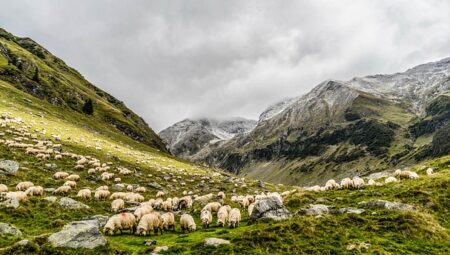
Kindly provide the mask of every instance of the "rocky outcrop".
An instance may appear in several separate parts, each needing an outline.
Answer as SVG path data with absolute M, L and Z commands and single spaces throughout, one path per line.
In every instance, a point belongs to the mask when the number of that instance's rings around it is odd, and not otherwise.
M 417 209 L 417 208 L 411 205 L 402 203 L 386 201 L 387 200 L 374 200 L 367 202 L 363 202 L 362 205 L 369 208 L 385 209 L 392 210 L 412 211 L 418 210 Z
M 216 247 L 220 245 L 225 245 L 230 244 L 230 241 L 228 240 L 217 238 L 206 238 L 204 241 L 204 245 L 207 246 L 212 246 Z
M 19 169 L 19 164 L 17 161 L 9 160 L 1 160 L 0 163 L 0 174 L 7 175 L 15 175 L 16 173 Z
M 0 223 L 0 235 L 6 235 L 21 236 L 22 234 L 22 232 L 14 226 L 10 224 L 6 223 Z
M 106 239 L 104 238 L 99 229 L 99 224 L 97 220 L 88 220 L 86 221 L 80 221 L 72 222 L 64 226 L 62 230 L 49 236 L 48 240 L 53 247 L 61 247 L 72 248 L 76 249 L 81 248 L 93 249 L 97 247 L 106 245 L 107 243 Z
M 60 199 L 59 204 L 62 207 L 68 209 L 86 209 L 90 207 L 86 205 L 71 198 L 65 197 L 64 197 Z
M 285 208 L 281 199 L 279 196 L 271 196 L 261 199 L 256 202 L 249 220 L 253 222 L 256 221 L 265 219 L 278 220 L 283 220 L 291 218 L 291 213 Z

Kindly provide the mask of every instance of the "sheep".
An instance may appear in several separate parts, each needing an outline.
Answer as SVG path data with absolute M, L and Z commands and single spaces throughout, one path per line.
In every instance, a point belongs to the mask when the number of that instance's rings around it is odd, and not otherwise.
M 0 193 L 3 192 L 7 192 L 8 191 L 8 187 L 4 184 L 0 184 Z
M 238 201 L 240 206 L 243 208 L 247 208 L 249 206 L 250 202 L 247 197 L 245 197 L 243 198 Z
M 104 185 L 99 187 L 96 189 L 96 191 L 101 190 L 107 190 L 108 191 L 109 190 L 108 186 Z
M 180 218 L 180 223 L 181 229 L 184 233 L 185 230 L 187 230 L 190 232 L 195 231 L 196 229 L 196 225 L 194 220 L 192 216 L 188 214 L 183 214 Z
M 54 192 L 56 194 L 64 194 L 64 195 L 69 193 L 70 192 L 72 188 L 69 186 L 60 186 L 62 187 L 58 187 Z
M 139 187 L 135 189 L 135 192 L 144 193 L 146 192 L 146 188 L 144 187 Z
M 171 211 L 172 209 L 172 204 L 171 200 L 168 200 L 164 201 L 161 205 L 161 210 L 166 211 Z
M 109 198 L 110 199 L 123 199 L 127 194 L 124 192 L 114 192 L 114 194 L 113 192 Z
M 430 168 L 426 169 L 426 174 L 429 176 L 433 175 L 433 168 Z
M 131 202 L 143 202 L 145 199 L 142 195 L 134 193 L 126 193 L 126 194 L 123 199 L 126 201 Z
M 25 192 L 28 196 L 42 196 L 44 191 L 43 187 L 41 186 L 31 186 L 33 187 L 29 187 Z
M 404 171 L 398 170 L 396 170 L 394 174 L 394 176 L 399 178 L 400 179 L 415 179 L 419 178 L 419 177 L 416 172 L 409 171 L 405 170 Z
M 368 184 L 366 185 L 371 186 L 376 185 L 376 184 L 375 180 L 371 179 L 369 179 L 368 182 Z
M 222 206 L 218 211 L 217 216 L 217 225 L 221 227 L 225 226 L 227 224 L 228 220 L 228 208 L 226 206 Z
M 135 216 L 133 214 L 126 212 L 122 212 L 124 213 L 116 214 L 109 218 L 104 228 L 103 232 L 107 235 L 114 235 L 114 234 L 118 229 L 122 234 L 122 230 L 130 230 L 131 234 L 135 232 L 136 220 Z
M 397 182 L 397 179 L 394 177 L 391 176 L 385 179 L 385 181 L 386 185 L 388 183 L 394 182 Z
M 121 182 L 121 178 L 115 178 L 114 181 L 116 183 L 120 183 Z M 94 171 L 95 171 L 95 170 L 94 169 Z
M 77 197 L 79 197 L 85 199 L 90 199 L 91 197 L 91 190 L 89 189 L 82 189 L 77 193 Z
M 53 176 L 53 178 L 58 180 L 59 179 L 64 179 L 70 175 L 66 172 L 56 172 Z
M 117 212 L 125 208 L 125 204 L 124 200 L 119 198 L 120 199 L 117 199 L 113 200 L 111 204 L 111 208 L 112 212 Z
M 226 197 L 225 193 L 221 191 L 220 193 L 219 191 L 217 197 L 220 199 L 225 199 Z
M 208 204 L 204 206 L 203 210 L 207 210 L 211 212 L 217 212 L 222 205 L 218 202 L 212 202 L 208 203 Z
M 27 194 L 25 192 L 21 191 L 17 191 L 13 192 L 7 192 L 5 196 L 6 199 L 12 199 L 16 200 L 20 202 L 26 202 L 28 199 Z
M 137 220 L 140 220 L 143 215 L 148 214 L 152 212 L 153 212 L 153 208 L 152 207 L 148 205 L 143 205 L 145 206 L 142 206 L 136 209 L 133 214 L 134 214 Z
M 159 230 L 162 235 L 163 231 L 163 222 L 160 214 L 158 213 L 151 213 L 143 216 L 139 222 L 138 227 L 137 225 L 137 230 L 136 234 L 145 236 L 146 234 L 151 232 L 152 230 L 157 236 Z
M 131 193 L 134 189 L 132 185 L 127 185 L 127 188 L 126 186 L 127 191 L 131 191 Z
M 101 175 L 102 180 L 105 181 L 112 179 L 114 175 L 113 173 L 103 172 Z
M 110 192 L 107 190 L 97 190 L 94 195 L 95 198 L 98 199 L 106 199 L 110 196 Z
M 165 195 L 166 194 L 162 191 L 158 191 L 156 195 L 157 199 L 159 197 L 164 197 Z
M 77 184 L 75 181 L 67 181 L 62 185 L 65 186 L 70 186 L 71 188 L 75 188 Z
M 163 228 L 165 230 L 171 229 L 171 230 L 175 231 L 175 215 L 171 212 L 167 212 L 161 215 Z
M 210 210 L 203 209 L 201 212 L 200 217 L 200 219 L 202 223 L 204 229 L 207 229 L 211 223 L 212 221 L 212 214 Z
M 88 174 L 90 175 L 94 175 L 96 173 L 96 169 L 91 168 L 89 169 L 88 170 Z
M 256 203 L 251 203 L 253 204 L 250 204 L 247 210 L 248 210 L 248 216 L 251 217 L 255 204 Z
M 339 184 L 337 183 L 336 182 L 334 179 L 331 179 L 327 181 L 325 185 L 325 189 L 328 190 L 337 189 L 339 188 Z
M 340 185 L 342 189 L 351 189 L 353 186 L 353 181 L 349 178 L 345 178 L 342 180 L 341 181 Z
M 361 178 L 357 176 L 354 176 L 352 180 L 353 184 L 353 188 L 357 189 L 362 188 L 365 184 L 364 180 Z
M 77 165 L 73 168 L 76 170 L 84 169 L 85 168 L 84 165 Z
M 28 189 L 28 188 L 33 186 L 35 185 L 31 182 L 27 181 L 23 182 L 21 182 L 17 184 L 16 189 L 18 191 L 24 191 Z
M 68 176 L 64 179 L 71 181 L 78 181 L 80 180 L 80 176 L 75 174 L 72 174 Z
M 239 209 L 238 208 L 234 208 L 230 211 L 229 215 L 229 219 L 228 220 L 230 228 L 233 228 L 238 227 L 241 219 L 241 214 Z

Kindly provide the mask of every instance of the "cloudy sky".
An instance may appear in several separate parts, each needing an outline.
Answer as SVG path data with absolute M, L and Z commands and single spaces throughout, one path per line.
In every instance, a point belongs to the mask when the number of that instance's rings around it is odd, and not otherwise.
M 224 1 L 206 0 L 202 1 L 90 0 L 77 1 L 59 0 L 3 0 L 0 9 L 0 26 L 17 35 L 30 37 L 80 71 L 88 80 L 122 100 L 137 113 L 143 116 L 152 127 L 158 131 L 184 118 L 209 116 L 219 118 L 237 116 L 257 119 L 260 113 L 269 105 L 284 98 L 304 94 L 321 81 L 329 78 L 344 79 L 370 74 L 398 72 L 421 63 L 438 60 L 450 56 L 450 1 L 411 0 L 361 1 L 324 1 L 320 0 L 300 1 Z

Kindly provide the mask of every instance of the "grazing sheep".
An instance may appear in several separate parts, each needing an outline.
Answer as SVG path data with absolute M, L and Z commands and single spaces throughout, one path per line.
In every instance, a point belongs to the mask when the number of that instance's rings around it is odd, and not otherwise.
M 103 172 L 101 175 L 102 180 L 105 181 L 112 179 L 114 175 L 113 173 Z
M 108 191 L 109 190 L 108 186 L 104 185 L 105 186 L 101 186 L 96 189 L 96 191 L 101 190 L 107 190 Z
M 33 187 L 29 187 L 25 192 L 28 196 L 42 196 L 44 192 L 44 190 L 42 186 L 31 186 Z
M 121 210 L 125 208 L 125 204 L 124 200 L 119 198 L 120 199 L 117 199 L 113 200 L 111 204 L 111 208 L 113 212 L 119 212 Z
M 159 197 L 164 197 L 165 195 L 166 194 L 162 191 L 158 191 L 156 195 L 157 199 Z
M 255 205 L 255 203 L 253 203 L 249 205 L 248 209 L 248 213 L 249 217 L 251 216 Z
M 123 199 L 127 194 L 124 192 L 116 192 L 112 193 L 112 194 L 109 199 Z
M 163 228 L 165 230 L 171 229 L 171 230 L 175 231 L 175 215 L 171 212 L 167 212 L 161 215 Z
M 119 183 L 121 182 L 121 178 L 116 178 L 115 177 L 114 182 Z
M 364 180 L 361 178 L 357 176 L 354 176 L 352 180 L 353 184 L 353 188 L 358 189 L 362 188 L 365 184 Z
M 121 234 L 123 229 L 124 230 L 130 230 L 131 234 L 135 232 L 136 220 L 135 216 L 133 214 L 126 212 L 122 212 L 124 213 L 116 214 L 109 218 L 105 226 L 104 227 L 104 231 L 105 235 L 114 235 L 116 231 L 120 231 Z
M 80 180 L 80 176 L 75 174 L 72 174 L 68 176 L 64 179 L 71 181 L 78 181 Z
M 226 197 L 225 193 L 221 191 L 220 193 L 219 191 L 217 197 L 220 199 L 225 199 Z
M 333 180 L 335 179 L 331 179 L 327 181 L 325 185 L 325 189 L 328 190 L 337 189 L 339 188 L 339 184 L 335 182 L 337 181 Z
M 238 208 L 234 208 L 230 211 L 229 216 L 229 220 L 228 218 L 230 228 L 233 228 L 238 227 L 241 219 L 241 214 L 239 209 Z
M 223 227 L 227 224 L 228 220 L 228 211 L 229 213 L 227 206 L 223 206 L 218 210 L 217 217 L 217 225 L 221 227 Z
M 162 202 L 161 207 L 160 205 L 161 210 L 166 211 L 171 211 L 172 209 L 172 201 L 170 200 L 165 200 L 167 201 Z
M 0 193 L 3 192 L 7 192 L 8 191 L 8 187 L 4 184 L 0 184 Z
M 14 192 L 7 192 L 5 196 L 6 199 L 14 199 L 20 202 L 26 202 L 28 199 L 27 194 L 25 192 L 21 191 L 16 191 Z
M 387 178 L 386 177 L 385 181 L 386 185 L 388 183 L 397 182 L 397 179 L 394 177 L 391 176 Z
M 82 189 L 77 193 L 77 197 L 79 197 L 85 199 L 90 199 L 91 197 L 91 190 L 89 189 Z
M 68 194 L 71 190 L 72 188 L 69 186 L 60 186 L 62 187 L 58 187 L 54 192 L 56 194 L 60 194 L 64 195 Z
M 398 177 L 400 179 L 415 179 L 419 178 L 419 177 L 416 172 L 409 171 L 405 170 L 404 171 L 398 170 L 396 170 L 394 174 L 394 176 Z
M 342 189 L 351 189 L 353 186 L 353 181 L 349 178 L 345 178 L 342 180 L 341 181 L 340 185 Z
M 127 185 L 127 188 L 126 186 L 127 191 L 131 191 L 131 193 L 134 189 L 132 185 Z
M 191 196 L 186 196 L 181 198 L 178 204 L 178 210 L 187 209 L 192 208 L 193 204 L 193 200 L 192 200 Z
M 17 184 L 16 189 L 18 191 L 24 191 L 28 189 L 28 188 L 33 186 L 35 185 L 31 182 L 27 181 L 23 182 L 21 182 Z
M 54 179 L 64 179 L 70 175 L 66 172 L 56 172 L 53 176 Z
M 85 168 L 84 165 L 77 165 L 73 168 L 76 170 L 84 169 Z
M 376 184 L 375 180 L 371 179 L 369 179 L 368 182 L 368 184 L 366 185 L 371 186 L 376 185 Z
M 136 193 L 126 193 L 126 194 L 123 199 L 126 201 L 131 202 L 144 202 L 145 198 L 141 195 Z
M 217 212 L 222 205 L 218 202 L 211 202 L 204 206 L 205 207 L 201 210 L 207 210 L 211 212 Z
M 138 235 L 142 235 L 144 236 L 151 233 L 152 230 L 157 236 L 159 230 L 162 235 L 163 231 L 163 222 L 160 214 L 158 213 L 150 213 L 145 215 L 144 215 L 140 220 L 138 225 L 136 234 Z
M 250 202 L 247 197 L 245 197 L 243 198 L 238 201 L 240 206 L 243 208 L 247 208 L 249 206 Z
M 146 188 L 144 187 L 139 187 L 135 189 L 135 192 L 144 193 L 146 192 Z
M 71 188 L 75 188 L 77 184 L 75 181 L 67 181 L 62 185 L 65 186 L 70 186 Z
M 110 196 L 110 192 L 107 190 L 97 190 L 94 195 L 95 198 L 98 199 L 106 199 Z
M 195 231 L 196 229 L 196 225 L 194 220 L 192 216 L 188 214 L 183 214 L 180 218 L 180 223 L 181 229 L 184 233 L 185 230 L 187 230 L 190 232 Z
M 207 229 L 211 223 L 212 221 L 212 214 L 210 210 L 205 210 L 204 208 L 201 212 L 200 217 L 201 223 L 202 221 L 203 228 Z
M 134 214 L 137 220 L 140 220 L 143 215 L 148 214 L 152 212 L 153 212 L 153 208 L 152 207 L 148 205 L 143 205 L 145 206 L 142 206 L 136 209 L 133 214 Z
M 433 171 L 434 173 L 433 168 L 429 168 L 427 169 L 426 170 L 426 174 L 429 176 L 433 175 Z

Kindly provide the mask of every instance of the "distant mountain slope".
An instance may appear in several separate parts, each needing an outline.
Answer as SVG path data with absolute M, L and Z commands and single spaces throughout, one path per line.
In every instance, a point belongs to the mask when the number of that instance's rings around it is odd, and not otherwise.
M 425 158 L 450 154 L 448 134 L 450 114 L 450 58 L 418 66 L 404 72 L 390 75 L 374 75 L 345 81 L 329 80 L 322 83 L 305 95 L 280 104 L 281 110 L 268 110 L 276 114 L 263 114 L 256 127 L 246 135 L 236 137 L 212 149 L 196 159 L 238 173 L 266 180 L 291 184 L 307 184 L 320 183 L 329 178 L 338 178 L 351 174 L 361 175 L 401 165 L 406 165 Z
M 147 124 L 144 120 L 129 109 L 122 102 L 91 84 L 80 74 L 75 70 L 67 65 L 60 59 L 56 57 L 44 48 L 29 38 L 23 38 L 17 37 L 0 28 L 0 79 L 40 99 L 48 101 L 54 105 L 81 113 L 87 101 L 92 100 L 94 110 L 93 117 L 99 121 L 104 122 L 135 140 L 151 146 L 160 150 L 165 151 L 165 147 L 161 140 Z
M 210 145 L 226 141 L 238 135 L 246 133 L 255 127 L 257 121 L 240 118 L 235 118 L 223 120 L 218 120 L 203 118 L 194 120 L 186 119 L 175 124 L 165 129 L 158 134 L 168 146 L 170 151 L 175 155 L 188 159 L 195 158 L 202 150 L 207 148 Z

